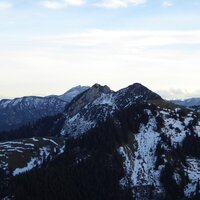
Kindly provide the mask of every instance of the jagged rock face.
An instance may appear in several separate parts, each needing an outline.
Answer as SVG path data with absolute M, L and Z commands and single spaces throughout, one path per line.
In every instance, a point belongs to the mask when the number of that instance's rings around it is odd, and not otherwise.
M 80 96 L 74 99 L 74 101 L 70 104 L 66 110 L 66 118 L 64 126 L 60 134 L 71 137 L 77 137 L 97 125 L 97 123 L 105 121 L 108 117 L 113 115 L 117 111 L 123 110 L 125 108 L 140 102 L 148 100 L 157 100 L 162 98 L 151 91 L 147 88 L 140 84 L 137 83 L 116 92 L 111 91 L 107 86 L 101 86 L 96 84 Z
M 79 86 L 74 88 L 73 88 L 64 94 L 59 96 L 53 95 L 45 97 L 36 97 L 34 96 L 18 98 L 12 100 L 8 100 L 4 99 L 0 101 L 0 131 L 7 130 L 15 129 L 30 122 L 32 122 L 43 117 L 56 115 L 57 114 L 63 112 L 65 107 L 75 96 L 88 89 L 88 87 L 83 87 Z
M 74 99 L 68 107 L 67 105 L 66 111 L 69 116 L 73 116 L 79 112 L 83 107 L 89 103 L 94 101 L 96 99 L 102 95 L 100 94 L 108 94 L 112 92 L 108 86 L 100 86 L 99 84 L 95 84 L 95 85 L 91 87 L 91 88 L 87 90 L 79 97 Z

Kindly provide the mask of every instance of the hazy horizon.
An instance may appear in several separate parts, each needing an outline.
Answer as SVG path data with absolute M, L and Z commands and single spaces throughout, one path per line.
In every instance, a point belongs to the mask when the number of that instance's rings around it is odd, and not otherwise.
M 153 90 L 151 91 L 155 92 L 160 95 L 163 99 L 170 100 L 183 100 L 193 98 L 200 98 L 200 94 L 199 97 L 197 92 L 197 94 L 193 94 L 193 96 L 187 96 L 184 98 L 173 98 L 177 95 L 175 95 L 178 91 L 178 93 L 182 93 L 184 91 L 172 89 L 168 91 L 153 91 Z M 12 96 L 8 97 L 0 96 L 0 100 L 5 99 L 12 99 L 24 97 L 31 96 L 35 96 L 42 97 L 54 95 L 62 95 L 73 88 L 79 86 L 83 86 L 92 87 L 95 83 L 92 85 L 76 85 L 70 88 L 67 88 L 66 90 L 59 93 L 54 92 L 54 93 L 47 94 L 43 94 L 39 93 L 33 94 L 29 93 L 21 96 Z M 112 90 L 116 92 L 117 91 L 124 88 L 132 84 L 130 84 L 120 88 L 116 89 L 110 88 Z M 149 89 L 151 90 L 151 88 L 147 88 Z M 108 85 L 107 85 L 108 87 L 110 86 Z M 99 84 L 98 82 L 97 84 Z M 103 84 L 102 86 L 104 86 Z

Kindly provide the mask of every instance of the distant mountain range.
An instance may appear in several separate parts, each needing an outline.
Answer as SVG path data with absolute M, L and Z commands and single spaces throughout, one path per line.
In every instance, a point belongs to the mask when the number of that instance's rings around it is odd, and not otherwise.
M 200 110 L 200 98 L 187 98 L 189 99 L 179 100 L 174 100 L 170 101 L 176 104 L 190 108 L 195 110 L 199 112 Z
M 4 99 L 0 100 L 0 131 L 4 131 L 13 130 L 25 125 L 29 123 L 32 123 L 44 117 L 49 116 L 53 116 L 57 114 L 62 113 L 71 101 L 78 95 L 89 89 L 91 87 L 83 86 L 77 86 L 72 88 L 62 95 L 51 95 L 44 97 L 32 96 L 28 96 L 19 98 L 11 99 Z M 190 108 L 200 112 L 200 98 L 189 98 L 191 99 L 179 100 L 171 100 L 172 103 Z M 102 101 L 106 101 L 110 101 L 110 105 L 116 106 L 114 100 L 119 94 L 118 103 L 123 97 L 121 93 L 121 98 L 119 93 L 124 91 L 123 90 L 116 93 L 112 91 L 107 87 L 105 91 L 102 92 L 105 94 L 105 99 L 101 98 Z M 95 94 L 95 86 L 88 91 L 86 95 L 90 97 L 90 99 L 84 101 L 84 105 L 101 94 Z M 80 104 L 75 108 L 80 110 Z M 102 105 L 106 105 L 106 103 L 102 102 L 101 106 Z M 94 91 L 94 96 L 89 93 L 93 93 Z M 98 88 L 98 84 L 96 84 L 97 90 Z M 111 113 L 111 110 L 107 111 Z M 75 119 L 78 120 L 80 119 Z
M 74 95 L 69 95 L 71 100 L 61 99 L 65 103 L 60 113 L 52 116 L 46 116 L 30 124 L 14 130 L 0 133 L 0 139 L 8 141 L 0 143 L 0 168 L 2 172 L 0 188 L 0 197 L 19 199 L 39 199 L 102 200 L 131 200 L 149 200 L 196 200 L 200 198 L 200 114 L 194 110 L 174 102 L 164 100 L 160 96 L 139 83 L 135 83 L 114 93 L 109 87 L 96 84 L 89 88 L 82 88 L 75 92 L 71 91 Z M 22 163 L 17 161 L 13 158 L 25 158 Z M 54 108 L 58 104 L 50 104 Z M 54 96 L 44 98 L 55 98 Z M 26 170 L 30 172 L 24 174 Z M 57 95 L 56 99 L 60 99 Z
M 200 112 L 200 98 L 188 98 L 190 99 L 178 100 L 172 100 L 171 102 L 176 104 L 182 106 L 189 108 L 198 112 Z
M 78 86 L 71 89 L 62 95 L 53 95 L 44 97 L 30 96 L 20 98 L 10 99 L 4 99 L 0 100 L 0 131 L 6 130 L 10 130 L 18 128 L 24 125 L 37 120 L 38 119 L 48 116 L 52 116 L 57 114 L 63 112 L 66 105 L 71 102 L 71 101 L 74 97 L 88 89 L 90 87 L 82 86 Z
M 188 98 L 190 99 L 178 100 L 172 100 L 173 103 L 188 107 L 196 106 L 200 106 L 200 98 Z

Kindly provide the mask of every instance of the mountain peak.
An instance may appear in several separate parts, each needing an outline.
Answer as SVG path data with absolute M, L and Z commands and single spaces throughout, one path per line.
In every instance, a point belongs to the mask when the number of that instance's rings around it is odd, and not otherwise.
M 106 94 L 111 92 L 111 89 L 106 85 L 103 86 L 99 84 L 95 83 L 91 88 L 91 90 L 100 91 L 98 92 L 105 93 Z
M 151 91 L 149 89 L 140 83 L 133 83 L 133 84 L 128 86 L 127 88 L 129 91 L 133 91 L 139 93 L 146 92 L 147 91 Z
M 105 85 L 106 86 L 102 86 L 99 84 L 94 84 L 93 86 L 81 94 L 76 97 L 70 104 L 70 105 L 67 106 L 65 111 L 68 112 L 69 115 L 72 116 L 79 112 L 83 107 L 89 103 L 93 102 L 94 100 L 98 98 L 103 94 L 107 94 L 112 93 L 112 91 L 109 87 Z
M 137 83 L 132 83 L 134 84 L 127 86 L 129 87 L 133 86 L 134 87 L 146 87 L 140 83 L 136 82 Z
M 130 85 L 127 87 L 118 91 L 117 93 L 125 95 L 134 96 L 143 96 L 143 100 L 147 100 L 162 99 L 159 95 L 155 93 L 143 85 L 139 83 L 135 83 L 131 85 Z
M 119 106 L 122 107 L 122 108 L 128 106 L 126 105 L 130 105 L 144 101 L 151 100 L 163 99 L 159 96 L 159 95 L 153 92 L 146 87 L 139 83 L 135 83 L 131 85 L 116 92 L 117 99 L 116 97 L 116 99 Z

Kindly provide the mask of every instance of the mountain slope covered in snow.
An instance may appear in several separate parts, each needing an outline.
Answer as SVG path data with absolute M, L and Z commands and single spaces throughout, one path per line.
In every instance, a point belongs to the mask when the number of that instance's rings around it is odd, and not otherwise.
M 134 84 L 129 86 L 116 92 L 111 91 L 107 86 L 103 86 L 96 84 L 84 93 L 76 98 L 68 105 L 66 109 L 64 114 L 65 122 L 63 127 L 61 131 L 61 135 L 72 137 L 76 137 L 82 134 L 90 129 L 96 127 L 97 123 L 105 121 L 109 117 L 113 116 L 113 114 L 130 106 L 138 103 L 144 101 L 156 99 L 161 99 L 161 97 L 139 83 Z
M 52 199 L 56 197 L 56 194 L 65 199 L 116 199 L 135 199 L 139 200 L 144 199 L 152 199 L 156 200 L 167 199 L 179 200 L 184 199 L 198 199 L 199 192 L 200 158 L 199 143 L 200 145 L 200 122 L 198 113 L 185 109 L 185 110 L 162 100 L 150 100 L 152 101 L 138 103 L 117 112 L 112 116 L 107 118 L 106 122 L 101 122 L 97 126 L 78 137 L 68 139 L 66 142 L 66 150 L 64 158 L 57 163 L 55 162 L 46 169 L 38 169 L 37 171 L 31 172 L 26 176 L 22 176 L 16 177 L 17 184 L 16 188 L 21 187 L 20 193 L 15 192 L 16 196 L 21 199 L 27 195 L 35 195 L 40 200 L 40 196 L 47 195 L 46 199 Z M 41 185 L 47 177 L 53 185 L 63 185 L 52 189 L 48 188 L 48 183 Z M 43 187 L 45 192 L 41 194 L 35 194 L 34 191 L 38 191 L 39 187 Z M 23 183 L 28 181 L 32 186 L 31 190 Z M 33 177 L 41 177 L 32 183 Z
M 41 135 L 41 140 L 50 133 L 56 132 L 55 136 L 61 139 L 65 138 L 65 152 L 56 159 L 54 159 L 45 167 L 40 167 L 25 174 L 18 175 L 11 178 L 11 183 L 4 194 L 8 197 L 12 196 L 16 199 L 24 199 L 28 196 L 33 199 L 47 199 L 102 200 L 132 200 L 195 200 L 200 199 L 200 113 L 164 100 L 158 95 L 139 83 L 137 83 L 116 92 L 112 91 L 108 86 L 103 86 L 96 84 L 89 89 L 78 95 L 67 105 L 63 113 L 55 118 L 48 119 L 42 122 L 45 126 L 45 132 L 43 126 L 36 124 L 32 133 L 45 133 L 45 135 Z M 2 143 L 2 148 L 6 149 L 6 155 L 9 154 L 9 149 L 13 149 L 6 143 Z M 21 151 L 20 147 L 16 147 L 16 151 Z

